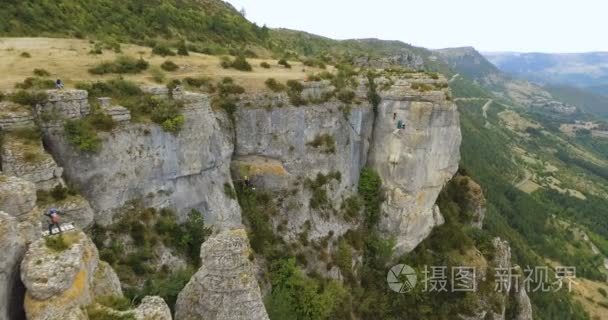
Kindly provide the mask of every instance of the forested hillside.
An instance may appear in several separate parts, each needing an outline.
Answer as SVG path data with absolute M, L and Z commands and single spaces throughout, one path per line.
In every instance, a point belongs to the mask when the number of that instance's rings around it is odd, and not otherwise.
M 42 1 L 31 0 L 21 1 L 1 0 L 0 5 L 0 36 L 45 36 L 82 38 L 86 37 L 103 40 L 144 44 L 164 39 L 173 41 L 186 40 L 194 43 L 203 51 L 213 51 L 216 46 L 221 48 L 247 44 L 263 45 L 268 36 L 268 28 L 259 27 L 245 19 L 238 11 L 224 1 L 206 0 L 148 0 L 114 1 L 101 0 L 81 1 L 72 0 Z

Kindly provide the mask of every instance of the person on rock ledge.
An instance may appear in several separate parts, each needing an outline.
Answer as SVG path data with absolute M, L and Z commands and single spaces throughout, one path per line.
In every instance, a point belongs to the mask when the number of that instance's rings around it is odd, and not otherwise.
M 55 83 L 56 90 L 57 89 L 63 89 L 64 87 L 64 86 L 63 82 L 59 79 L 57 79 Z
M 43 215 L 47 216 L 50 219 L 48 228 L 49 230 L 49 235 L 50 235 L 54 234 L 52 230 L 55 225 L 59 231 L 59 233 L 63 233 L 62 232 L 60 225 L 60 216 L 59 218 L 60 213 L 57 209 L 53 208 L 51 208 L 48 212 Z

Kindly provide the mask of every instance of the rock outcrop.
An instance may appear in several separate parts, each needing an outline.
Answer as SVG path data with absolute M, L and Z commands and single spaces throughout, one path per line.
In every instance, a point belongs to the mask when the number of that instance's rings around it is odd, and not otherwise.
M 378 107 L 369 159 L 369 163 L 378 172 L 386 189 L 386 200 L 383 205 L 380 227 L 386 234 L 397 237 L 396 252 L 401 253 L 410 251 L 429 235 L 433 227 L 444 222 L 435 204 L 438 195 L 444 185 L 457 170 L 460 157 L 459 149 L 461 140 L 458 111 L 456 105 L 447 99 L 448 93 L 440 88 L 448 87 L 444 79 L 437 80 L 413 78 L 409 79 L 397 79 L 389 89 L 381 93 L 382 101 Z
M 65 169 L 65 174 L 78 188 L 89 201 L 96 215 L 95 222 L 102 224 L 110 223 L 115 212 L 132 199 L 141 199 L 145 207 L 173 207 L 183 218 L 192 209 L 196 209 L 203 213 L 207 222 L 213 224 L 219 228 L 231 227 L 240 225 L 240 212 L 237 202 L 226 195 L 223 188 L 224 183 L 231 183 L 229 168 L 233 149 L 229 130 L 224 127 L 229 122 L 221 114 L 212 112 L 208 96 L 200 94 L 183 94 L 178 97 L 185 101 L 184 113 L 185 123 L 180 133 L 176 135 L 163 131 L 159 125 L 128 123 L 121 125 L 111 133 L 103 136 L 103 148 L 96 154 L 84 154 L 71 146 L 65 138 L 62 126 L 47 128 L 45 135 L 49 148 L 57 160 Z M 60 102 L 55 102 L 56 107 L 61 107 Z M 65 109 L 71 109 L 69 101 Z
M 262 300 L 259 286 L 255 277 L 253 263 L 249 260 L 252 255 L 245 229 L 223 231 L 219 234 L 208 239 L 201 247 L 201 256 L 202 266 L 180 293 L 177 300 L 175 318 L 182 320 L 194 320 L 198 319 L 215 320 L 249 319 L 254 320 L 269 319 Z
M 2 257 L 0 260 L 0 319 L 17 319 L 21 313 L 20 310 L 21 301 L 14 300 L 20 300 L 23 295 L 22 288 L 19 281 L 19 263 L 25 251 L 25 239 L 20 235 L 18 222 L 16 218 L 4 212 L 0 211 L 0 250 Z
M 21 278 L 26 288 L 24 307 L 28 320 L 42 320 L 61 319 L 72 312 L 91 303 L 93 299 L 92 288 L 99 259 L 96 247 L 84 233 L 75 231 L 65 233 L 62 238 L 56 237 L 41 239 L 31 244 L 21 264 Z M 55 247 L 50 245 L 48 241 L 59 241 L 60 238 L 67 248 Z
M 51 126 L 60 126 L 65 120 L 76 119 L 88 115 L 90 112 L 90 106 L 88 100 L 88 92 L 84 90 L 48 90 L 46 91 L 48 98 L 45 104 L 36 105 L 36 117 L 40 120 L 40 124 L 46 127 Z
M 118 311 L 104 306 L 96 302 L 96 298 L 111 296 L 122 297 L 121 285 L 117 276 L 111 266 L 104 262 L 99 260 L 97 249 L 90 239 L 82 232 L 76 230 L 63 233 L 61 237 L 55 236 L 38 240 L 31 244 L 25 255 L 21 264 L 21 277 L 26 289 L 26 295 L 23 303 L 28 320 L 58 320 L 71 319 L 85 320 L 89 319 L 87 310 L 101 311 L 100 313 L 121 318 L 121 316 L 132 316 L 139 320 L 155 319 L 160 320 L 171 320 L 170 309 L 161 297 L 145 297 L 136 309 L 124 311 Z
M 10 102 L 6 101 L 2 101 L 0 104 L 0 131 L 9 131 L 21 128 L 30 127 L 34 126 L 34 121 L 32 113 L 30 109 L 24 106 L 20 105 Z

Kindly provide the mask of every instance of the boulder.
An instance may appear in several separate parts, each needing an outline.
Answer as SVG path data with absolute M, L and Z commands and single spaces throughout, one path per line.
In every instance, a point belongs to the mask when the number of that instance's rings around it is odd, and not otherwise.
M 165 301 L 161 297 L 155 296 L 145 296 L 140 304 L 135 310 L 135 314 L 136 320 L 172 320 L 171 311 Z
M 269 319 L 264 306 L 259 286 L 255 277 L 255 271 L 251 259 L 252 255 L 245 229 L 223 231 L 219 234 L 208 239 L 201 247 L 201 255 L 202 266 L 180 293 L 177 300 L 175 318 L 182 320 L 193 320 L 197 319 L 216 320 L 249 319 L 254 320 Z

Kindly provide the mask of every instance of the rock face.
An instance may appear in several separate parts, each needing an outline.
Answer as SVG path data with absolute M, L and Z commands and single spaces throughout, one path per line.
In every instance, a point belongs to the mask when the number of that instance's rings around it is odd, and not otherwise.
M 26 107 L 6 101 L 2 101 L 4 102 L 0 102 L 0 130 L 4 131 L 8 131 L 26 127 L 30 127 L 34 126 L 33 116 L 32 115 L 31 110 Z
M 201 247 L 201 256 L 202 266 L 180 293 L 177 300 L 175 318 L 182 320 L 194 320 L 198 319 L 215 320 L 249 319 L 254 320 L 269 319 L 264 306 L 257 281 L 254 274 L 254 268 L 250 259 L 251 251 L 249 247 L 249 241 L 243 229 L 225 231 L 207 240 Z
M 83 232 L 69 232 L 63 235 L 70 247 L 62 251 L 56 251 L 47 246 L 44 239 L 34 242 L 29 248 L 21 264 L 21 278 L 26 288 L 26 293 L 24 305 L 28 320 L 39 319 L 60 319 L 72 310 L 90 304 L 93 298 L 92 291 L 94 276 L 98 263 L 97 249 L 88 237 Z
M 50 155 L 46 153 L 40 141 L 35 142 L 17 138 L 7 135 L 0 149 L 2 168 L 5 174 L 16 176 L 35 183 L 39 189 L 43 189 L 47 190 L 59 184 L 63 184 L 62 175 L 63 169 L 58 166 Z
M 54 126 L 61 125 L 63 121 L 82 117 L 88 115 L 90 111 L 90 106 L 88 102 L 88 92 L 84 90 L 48 90 L 46 91 L 48 98 L 46 103 L 36 107 L 36 115 L 40 122 L 46 126 Z
M 28 181 L 12 176 L 0 175 L 0 210 L 10 213 L 13 216 L 18 217 L 32 211 L 36 205 L 36 189 L 34 184 Z
M 20 311 L 18 306 L 22 303 L 14 300 L 20 299 L 23 295 L 19 281 L 19 263 L 25 251 L 25 242 L 19 231 L 19 226 L 16 218 L 4 212 L 0 211 L 0 252 L 2 252 L 2 259 L 0 259 L 0 319 L 18 319 Z
M 56 241 L 61 238 L 56 236 L 38 240 L 31 244 L 25 255 L 21 264 L 21 278 L 27 290 L 24 301 L 25 312 L 28 320 L 56 320 L 71 319 L 85 320 L 89 319 L 85 308 L 103 309 L 105 315 L 118 317 L 130 315 L 139 320 L 155 319 L 160 320 L 171 320 L 170 309 L 161 297 L 145 297 L 136 309 L 127 311 L 117 311 L 100 305 L 94 300 L 98 297 L 109 296 L 123 296 L 119 280 L 113 269 L 106 263 L 99 260 L 97 249 L 90 239 L 82 231 L 73 231 L 65 232 L 62 236 L 67 247 L 62 248 L 52 245 L 51 241 Z
M 272 191 L 299 190 L 285 202 L 281 216 L 287 221 L 287 237 L 294 237 L 306 220 L 311 224 L 310 237 L 315 238 L 326 236 L 331 230 L 337 235 L 341 235 L 353 226 L 340 217 L 320 214 L 321 210 L 310 208 L 310 190 L 303 186 L 305 179 L 315 180 L 318 173 L 326 175 L 339 173 L 340 180 L 333 179 L 328 185 L 329 204 L 335 205 L 337 210 L 344 199 L 356 193 L 360 170 L 365 165 L 370 142 L 373 117 L 372 107 L 365 103 L 345 111 L 340 103 L 329 102 L 324 104 L 301 107 L 292 107 L 274 108 L 270 111 L 259 108 L 240 109 L 236 114 L 236 142 L 234 166 L 237 172 L 237 178 L 247 175 L 256 186 Z M 325 139 L 321 145 L 315 146 L 314 141 Z
M 458 111 L 455 104 L 446 99 L 447 93 L 441 90 L 420 90 L 415 88 L 422 85 L 416 79 L 400 79 L 388 90 L 381 93 L 383 99 L 378 108 L 369 160 L 370 164 L 381 176 L 387 195 L 382 208 L 383 213 L 381 218 L 380 227 L 386 233 L 397 237 L 396 252 L 401 253 L 410 251 L 428 235 L 434 226 L 444 222 L 434 205 L 437 197 L 443 186 L 457 170 L 460 157 L 459 150 L 461 139 Z M 444 87 L 445 79 L 435 82 L 424 80 L 424 86 Z
M 122 296 L 123 294 L 121 286 L 120 281 L 116 273 L 109 264 L 103 261 L 99 261 L 97 268 L 95 272 L 92 290 L 93 295 L 98 297 L 105 296 Z
M 84 154 L 71 146 L 66 140 L 61 127 L 48 128 L 45 133 L 50 149 L 57 160 L 65 169 L 65 174 L 79 189 L 89 201 L 96 214 L 95 221 L 102 224 L 110 223 L 114 213 L 130 200 L 142 199 L 143 205 L 153 207 L 174 207 L 183 218 L 192 209 L 196 209 L 204 214 L 206 221 L 220 228 L 240 225 L 240 210 L 236 201 L 224 194 L 223 183 L 231 183 L 229 169 L 233 148 L 229 131 L 223 127 L 228 121 L 211 110 L 209 99 L 206 95 L 194 94 L 183 94 L 178 98 L 184 100 L 186 105 L 184 109 L 185 123 L 181 132 L 177 135 L 165 132 L 158 125 L 146 124 L 125 124 L 118 127 L 110 134 L 104 135 L 102 150 L 95 154 Z

